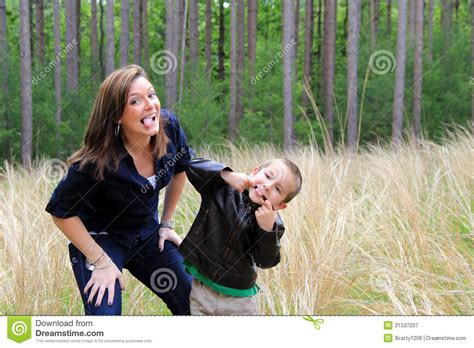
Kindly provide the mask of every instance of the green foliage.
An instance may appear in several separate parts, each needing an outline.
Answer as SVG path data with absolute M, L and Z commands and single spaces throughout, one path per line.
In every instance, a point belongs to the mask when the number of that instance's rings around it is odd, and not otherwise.
M 425 29 L 423 65 L 422 125 L 424 136 L 435 141 L 442 139 L 445 131 L 455 125 L 468 126 L 471 110 L 471 92 L 470 9 L 468 4 L 461 2 L 459 14 L 453 14 L 453 29 L 449 45 L 440 26 L 441 6 L 436 5 L 433 21 L 433 63 L 428 62 L 428 38 Z M 244 116 L 239 125 L 239 140 L 250 144 L 271 143 L 281 146 L 283 135 L 283 79 L 281 51 L 282 18 L 280 1 L 259 2 L 258 16 L 256 76 L 250 76 L 246 66 L 242 83 L 244 87 Z M 87 122 L 102 75 L 95 80 L 91 74 L 90 19 L 90 2 L 81 2 L 80 87 L 78 93 L 65 93 L 65 58 L 62 59 L 63 82 L 62 123 L 57 126 L 54 117 L 56 111 L 52 68 L 33 87 L 33 150 L 35 156 L 52 156 L 67 157 L 80 146 Z M 193 72 L 186 66 L 182 98 L 173 111 L 177 114 L 193 146 L 220 144 L 226 138 L 229 112 L 229 36 L 230 8 L 225 6 L 225 80 L 219 80 L 217 76 L 218 60 L 217 54 L 219 7 L 216 1 L 213 7 L 212 57 L 213 63 L 212 77 L 206 78 L 204 69 L 205 6 L 200 4 L 200 47 L 202 53 L 197 71 Z M 395 70 L 379 75 L 368 69 L 371 55 L 378 50 L 388 50 L 396 57 L 397 4 L 392 5 L 392 34 L 387 34 L 386 4 L 381 2 L 377 47 L 370 49 L 370 29 L 367 4 L 363 4 L 359 50 L 358 79 L 361 126 L 360 142 L 364 144 L 390 141 Z M 19 18 L 17 1 L 7 1 L 9 86 L 0 118 L 0 160 L 20 158 L 21 110 L 19 49 Z M 347 128 L 346 116 L 347 97 L 346 54 L 347 40 L 345 26 L 346 2 L 338 2 L 335 73 L 335 142 L 341 143 Z M 298 141 L 305 143 L 312 139 L 322 145 L 322 133 L 313 109 L 308 107 L 306 117 L 300 107 L 301 102 L 304 46 L 304 6 L 301 4 L 298 50 L 295 68 L 297 79 L 294 88 L 294 127 Z M 165 2 L 153 2 L 149 4 L 148 23 L 150 55 L 165 48 Z M 409 128 L 412 121 L 413 43 L 408 39 L 405 93 L 405 129 Z M 320 38 L 317 32 L 317 17 L 315 20 L 312 90 L 316 104 L 324 116 L 321 88 L 322 57 L 318 60 L 316 53 Z M 46 67 L 38 63 L 33 50 L 32 77 L 38 77 L 54 59 L 53 20 L 45 20 Z M 147 69 L 164 107 L 166 107 L 164 78 Z M 116 63 L 119 63 L 120 3 L 115 2 Z M 52 4 L 48 2 L 45 6 L 45 18 L 53 18 Z M 62 12 L 62 39 L 64 44 L 66 20 Z M 131 62 L 133 45 L 131 40 L 129 55 Z M 362 96 L 366 76 L 366 90 Z M 130 19 L 132 24 L 133 12 L 131 8 Z M 37 43 L 32 39 L 34 49 Z M 7 117 L 10 123 L 6 128 Z

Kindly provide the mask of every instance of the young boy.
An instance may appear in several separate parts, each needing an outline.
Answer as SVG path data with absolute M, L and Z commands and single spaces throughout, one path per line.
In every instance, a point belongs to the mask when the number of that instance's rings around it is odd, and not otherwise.
M 236 173 L 223 165 L 209 160 L 195 159 L 190 162 L 187 169 L 188 179 L 201 195 L 202 201 L 199 212 L 189 232 L 179 248 L 184 257 L 185 268 L 193 277 L 190 301 L 192 315 L 258 315 L 256 296 L 258 289 L 256 282 L 257 275 L 256 267 L 269 268 L 278 264 L 280 260 L 280 240 L 284 231 L 283 223 L 276 211 L 286 208 L 288 202 L 296 196 L 300 190 L 302 182 L 301 172 L 294 163 L 286 159 L 272 159 L 253 169 L 251 176 L 241 173 Z

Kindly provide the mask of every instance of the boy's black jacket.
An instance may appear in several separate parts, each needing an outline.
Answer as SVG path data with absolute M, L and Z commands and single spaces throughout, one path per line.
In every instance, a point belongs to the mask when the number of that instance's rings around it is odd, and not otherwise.
M 279 215 L 271 233 L 261 229 L 256 222 L 255 211 L 259 206 L 250 201 L 248 192 L 240 193 L 225 183 L 220 174 L 222 169 L 231 169 L 213 161 L 201 159 L 194 159 L 189 164 L 186 171 L 189 180 L 201 195 L 202 199 L 200 210 L 189 232 L 179 248 L 184 257 L 185 261 L 197 267 L 200 273 L 220 285 L 237 289 L 249 289 L 254 285 L 257 277 L 256 266 L 263 268 L 269 268 L 278 264 L 280 260 L 280 239 L 284 232 L 283 223 Z

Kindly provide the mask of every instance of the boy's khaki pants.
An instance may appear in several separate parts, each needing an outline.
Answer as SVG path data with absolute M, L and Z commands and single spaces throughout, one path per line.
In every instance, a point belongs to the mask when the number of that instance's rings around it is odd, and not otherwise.
M 245 316 L 250 315 L 258 315 L 258 311 L 257 296 L 243 297 L 234 297 L 221 294 L 213 290 L 198 280 L 193 277 L 190 298 L 190 307 L 191 315 L 227 315 L 232 316 L 241 315 Z

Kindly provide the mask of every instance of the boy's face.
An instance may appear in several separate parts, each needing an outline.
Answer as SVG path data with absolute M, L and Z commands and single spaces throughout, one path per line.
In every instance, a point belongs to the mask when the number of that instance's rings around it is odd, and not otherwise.
M 268 200 L 271 204 L 274 210 L 277 210 L 286 208 L 287 204 L 283 202 L 290 191 L 295 189 L 296 184 L 292 174 L 286 165 L 282 161 L 275 160 L 268 166 L 262 169 L 255 167 L 250 176 L 254 178 L 255 183 L 255 187 L 249 189 L 249 197 L 255 204 L 263 205 L 265 200 Z

